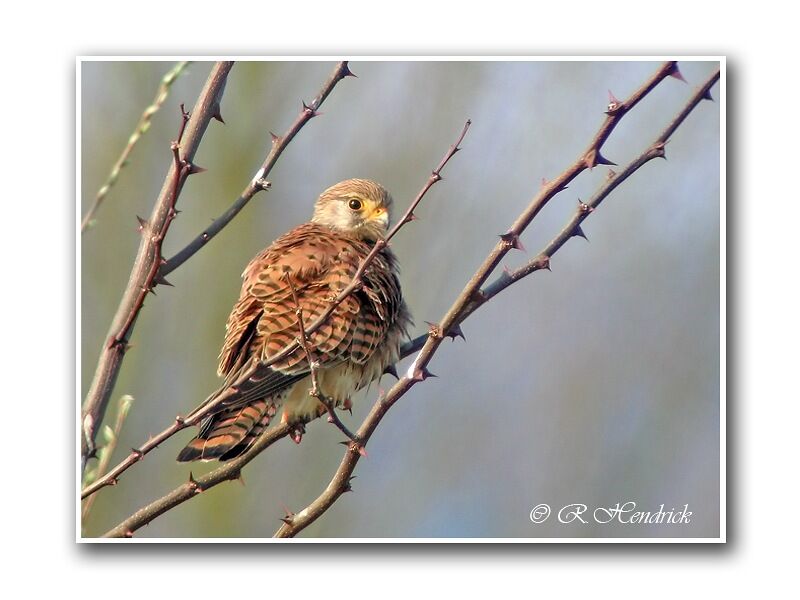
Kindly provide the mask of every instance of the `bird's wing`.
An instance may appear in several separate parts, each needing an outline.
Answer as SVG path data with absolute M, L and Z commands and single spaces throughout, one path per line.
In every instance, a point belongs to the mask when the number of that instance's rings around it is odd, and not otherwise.
M 238 405 L 279 392 L 311 372 L 305 351 L 300 347 L 267 368 L 263 364 L 290 345 L 300 336 L 297 314 L 298 304 L 301 309 L 306 330 L 328 309 L 333 298 L 351 282 L 362 260 L 370 250 L 370 245 L 340 235 L 322 226 L 307 224 L 294 229 L 277 240 L 250 263 L 245 271 L 241 295 L 228 320 L 226 337 L 220 357 L 219 373 L 226 376 L 226 386 L 236 385 L 237 391 L 222 406 Z M 309 345 L 313 358 L 324 369 L 348 360 L 358 363 L 365 363 L 385 337 L 401 303 L 399 284 L 393 270 L 393 261 L 388 254 L 379 254 L 365 275 L 363 288 L 340 303 L 328 320 L 309 336 Z

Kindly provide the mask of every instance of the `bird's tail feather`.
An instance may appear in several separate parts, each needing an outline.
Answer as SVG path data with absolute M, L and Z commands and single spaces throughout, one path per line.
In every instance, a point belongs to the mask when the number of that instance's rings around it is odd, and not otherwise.
M 264 400 L 256 400 L 244 406 L 232 407 L 211 416 L 201 427 L 200 434 L 195 438 L 178 454 L 177 461 L 182 462 L 217 459 L 222 461 L 232 459 L 246 451 L 269 424 L 277 411 L 275 402 Z

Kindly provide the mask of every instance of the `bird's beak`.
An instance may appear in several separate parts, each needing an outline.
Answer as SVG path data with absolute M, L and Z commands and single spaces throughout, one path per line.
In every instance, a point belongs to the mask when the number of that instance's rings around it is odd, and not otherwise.
M 377 207 L 373 212 L 370 219 L 376 221 L 384 228 L 388 227 L 389 217 L 387 210 L 383 207 Z

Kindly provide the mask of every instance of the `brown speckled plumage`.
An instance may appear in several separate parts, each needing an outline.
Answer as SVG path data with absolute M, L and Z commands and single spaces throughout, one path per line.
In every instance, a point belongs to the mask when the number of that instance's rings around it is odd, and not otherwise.
M 227 383 L 220 389 L 230 395 L 218 412 L 204 420 L 199 434 L 178 456 L 180 461 L 235 458 L 249 447 L 280 410 L 283 421 L 320 413 L 323 406 L 307 393 L 310 389 L 309 364 L 302 347 L 271 366 L 257 368 L 254 374 L 231 395 L 230 386 L 244 370 L 265 362 L 300 336 L 293 287 L 307 327 L 326 311 L 332 299 L 352 281 L 362 259 L 369 253 L 375 240 L 385 234 L 392 200 L 387 191 L 373 181 L 346 180 L 324 191 L 316 203 L 313 222 L 302 224 L 279 238 L 253 259 L 244 271 L 242 292 L 229 317 L 218 371 Z M 400 343 L 411 320 L 402 298 L 395 258 L 389 249 L 382 250 L 364 273 L 364 286 L 344 300 L 324 324 L 309 337 L 313 356 L 320 365 L 318 373 L 321 391 L 341 406 L 348 406 L 351 394 L 379 377 L 386 367 L 397 360 Z

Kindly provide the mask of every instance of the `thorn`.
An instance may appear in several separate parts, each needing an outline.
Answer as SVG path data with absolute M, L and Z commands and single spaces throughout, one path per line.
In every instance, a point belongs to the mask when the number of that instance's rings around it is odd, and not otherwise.
M 245 481 L 241 472 L 240 470 L 236 478 L 242 486 L 245 486 Z
M 349 68 L 349 66 L 348 61 L 344 61 L 344 63 L 341 70 L 341 75 L 343 78 L 346 77 L 351 77 L 358 78 Z
M 308 115 L 309 115 L 309 118 L 313 118 L 319 114 L 316 110 L 309 106 L 303 100 L 302 104 L 304 112 Z
M 548 180 L 544 177 L 542 177 L 541 180 L 541 187 L 543 188 L 547 186 L 548 182 Z
M 588 239 L 581 227 L 579 224 L 572 232 L 572 236 L 579 237 L 581 237 L 587 241 L 588 241 Z
M 537 261 L 537 269 L 542 270 L 546 270 L 551 271 L 550 262 L 550 257 L 546 256 L 547 255 L 542 255 Z
M 278 519 L 288 526 L 292 526 L 292 518 L 289 516 L 285 516 L 287 517 L 282 517 Z
M 710 89 L 707 89 L 703 94 L 702 98 L 709 101 L 714 102 L 714 98 L 711 94 Z
M 137 448 L 131 448 L 131 452 L 134 456 L 136 461 L 137 461 L 141 460 L 144 456 L 144 452 L 141 450 Z
M 212 118 L 213 118 L 220 122 L 220 123 L 225 124 L 225 122 L 221 114 L 220 106 L 218 102 L 214 108 L 214 112 L 212 116 Z
M 271 131 L 269 131 L 270 137 L 271 135 L 271 140 L 272 144 L 276 144 L 280 142 L 281 138 L 281 137 Z
M 524 252 L 525 248 L 519 239 L 519 235 L 513 232 L 507 232 L 499 236 L 503 242 L 511 248 L 520 250 Z
M 423 381 L 429 378 L 433 378 L 438 377 L 429 371 L 426 366 L 422 368 L 417 368 L 414 372 L 413 379 L 417 381 Z
M 154 281 L 156 284 L 161 285 L 172 287 L 174 287 L 174 285 L 172 284 L 162 276 L 158 276 Z
M 665 150 L 666 142 L 658 142 L 652 146 L 652 150 L 655 157 L 660 157 L 666 159 L 666 155 Z
M 191 489 L 195 494 L 199 494 L 203 491 L 198 482 L 194 478 L 192 473 L 190 470 L 188 483 Z
M 579 200 L 578 203 L 579 211 L 583 214 L 588 214 L 594 211 L 594 208 L 583 202 Z
M 123 340 L 118 340 L 113 337 L 110 343 L 109 348 L 120 347 L 123 353 L 123 354 L 133 347 L 133 345 Z
M 354 444 L 360 456 L 364 458 L 368 458 L 368 454 L 365 447 L 362 445 L 358 444 Z
M 676 60 L 673 64 L 669 73 L 669 76 L 673 77 L 685 83 L 687 83 L 685 79 L 679 69 L 677 61 Z
M 608 103 L 606 114 L 608 115 L 612 115 L 616 113 L 622 107 L 622 103 L 618 100 L 610 90 L 608 90 L 609 100 L 609 105 Z
M 139 224 L 138 226 L 138 230 L 139 232 L 143 232 L 148 228 L 149 224 L 147 220 L 137 215 L 136 217 Z
M 610 165 L 615 166 L 618 164 L 614 162 L 609 160 L 603 156 L 598 152 L 596 152 L 595 157 L 595 164 Z
M 609 180 L 613 179 L 617 174 L 615 170 L 609 169 L 607 174 L 606 179 Z
M 442 334 L 440 326 L 438 324 L 427 321 L 423 321 L 428 325 L 428 334 L 432 337 L 438 339 L 442 339 Z
M 461 328 L 460 324 L 457 324 L 450 327 L 446 335 L 454 340 L 459 337 L 466 342 L 466 339 Z
M 295 516 L 295 513 L 288 508 L 289 507 L 282 503 L 280 503 L 282 508 L 284 512 L 284 519 L 290 519 Z
M 407 222 L 409 222 L 419 220 L 419 216 L 418 218 L 415 213 L 412 212 L 407 218 Z
M 383 374 L 387 374 L 392 375 L 394 378 L 399 380 L 399 378 L 395 364 L 391 364 L 384 368 Z
M 188 175 L 199 174 L 207 171 L 209 169 L 201 167 L 193 163 L 188 163 L 189 168 L 188 170 Z
M 598 164 L 615 165 L 615 163 L 609 161 L 603 157 L 597 149 L 592 149 L 585 155 L 584 159 L 584 163 L 585 167 L 591 170 Z

